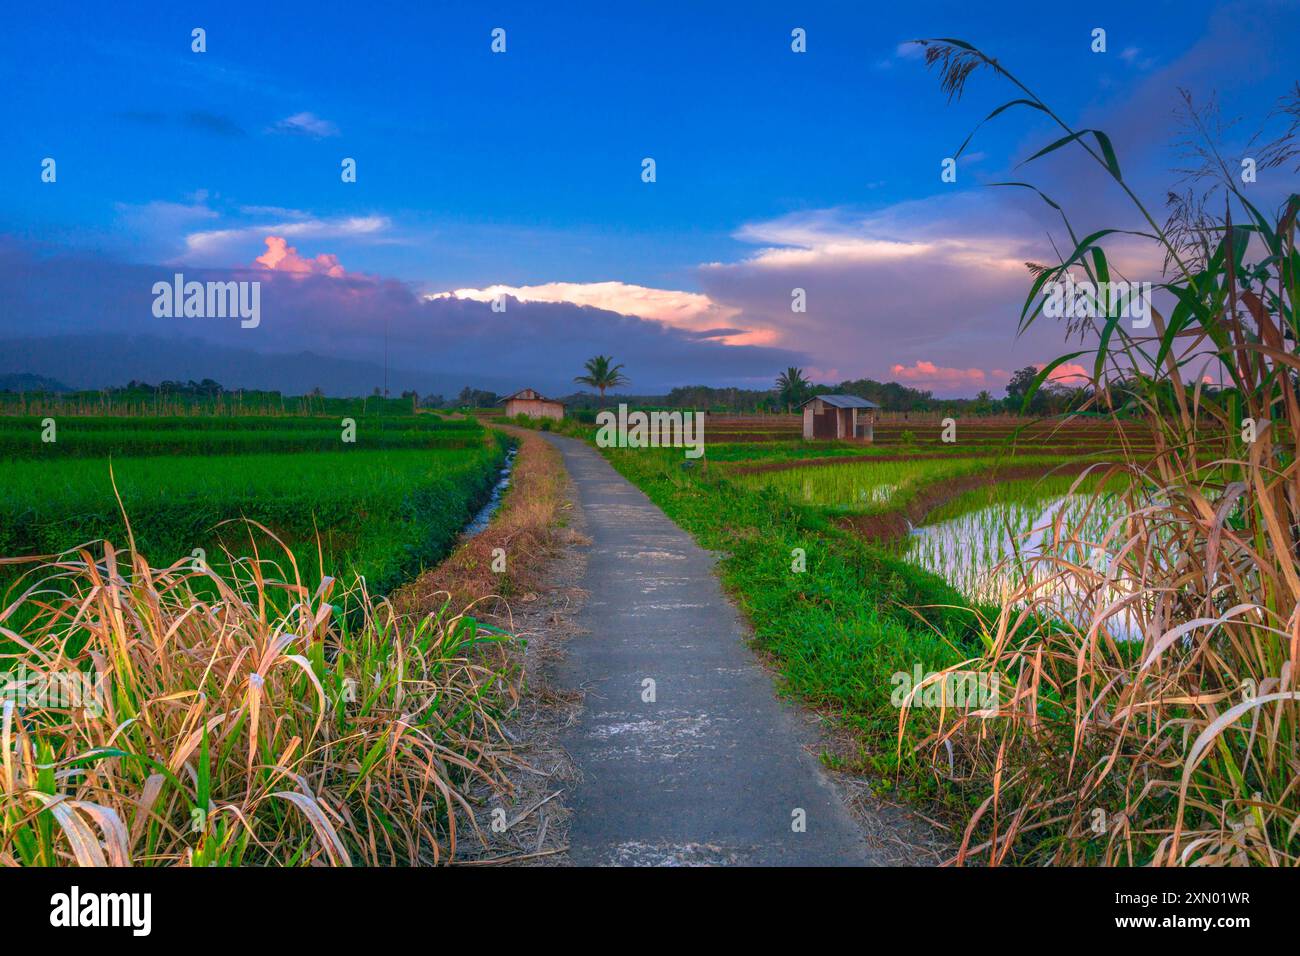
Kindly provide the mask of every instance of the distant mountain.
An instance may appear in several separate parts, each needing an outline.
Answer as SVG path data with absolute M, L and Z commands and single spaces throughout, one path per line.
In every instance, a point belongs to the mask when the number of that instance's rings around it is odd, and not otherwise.
M 7 373 L 0 374 L 0 392 L 64 392 L 72 390 L 58 380 L 27 372 Z
M 278 390 L 286 394 L 303 394 L 318 386 L 329 396 L 367 395 L 384 383 L 384 368 L 378 363 L 322 356 L 311 352 L 265 353 L 217 345 L 196 339 L 112 335 L 103 333 L 0 340 L 0 390 L 6 381 L 52 382 L 62 390 L 121 386 L 132 380 L 148 381 L 213 379 L 229 389 L 240 388 Z M 507 394 L 521 386 L 516 380 L 474 373 L 426 373 L 397 368 L 388 369 L 388 390 L 393 396 L 412 389 L 422 395 L 440 393 L 452 397 L 468 384 Z

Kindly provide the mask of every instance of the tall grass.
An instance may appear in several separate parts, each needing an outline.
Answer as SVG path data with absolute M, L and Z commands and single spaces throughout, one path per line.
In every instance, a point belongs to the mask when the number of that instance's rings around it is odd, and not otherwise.
M 503 788 L 507 747 L 495 720 L 495 708 L 511 703 L 501 634 L 443 610 L 410 620 L 358 588 L 344 594 L 329 577 L 313 588 L 301 582 L 291 551 L 277 563 L 263 557 L 239 563 L 225 576 L 179 564 L 156 570 L 134 548 L 122 553 L 106 542 L 64 555 L 46 567 L 45 579 L 0 611 L 0 634 L 18 649 L 0 656 L 0 678 L 22 672 L 28 683 L 0 696 L 0 865 L 375 865 L 447 863 L 458 851 L 474 788 Z M 88 698 L 30 693 L 84 674 L 96 691 Z M 17 615 L 29 620 L 19 635 L 8 626 Z
M 1163 288 L 1174 304 L 1167 314 L 1154 308 L 1150 332 L 1129 329 L 1113 310 L 1073 326 L 1087 347 L 1046 366 L 1040 384 L 1061 361 L 1090 361 L 1097 407 L 1121 409 L 1144 422 L 1157 455 L 1132 456 L 1123 466 L 1131 477 L 1122 532 L 1106 541 L 1104 560 L 1081 562 L 1076 557 L 1085 532 L 1064 519 L 1053 530 L 1055 544 L 1033 559 L 1038 571 L 986 626 L 984 653 L 971 666 L 999 674 L 1004 690 L 995 718 L 951 714 L 938 730 L 911 741 L 932 757 L 936 773 L 963 782 L 979 794 L 957 861 L 1193 865 L 1236 864 L 1293 865 L 1300 861 L 1300 697 L 1295 684 L 1300 641 L 1300 480 L 1296 452 L 1300 436 L 1296 226 L 1300 196 L 1288 196 L 1274 215 L 1263 214 L 1240 190 L 1237 162 L 1223 158 L 1203 115 L 1189 109 L 1189 146 L 1197 161 L 1192 194 L 1171 197 L 1171 215 L 1160 224 L 1123 177 L 1116 151 L 1104 132 L 1074 129 L 1000 64 L 962 40 L 928 42 L 927 61 L 939 68 L 944 91 L 958 97 L 971 76 L 987 69 L 1016 87 L 1018 99 L 1006 105 L 1032 109 L 1061 127 L 1061 137 L 1036 155 L 1082 148 L 1134 207 L 1138 230 L 1101 230 L 1079 239 L 1058 203 L 1039 193 L 1061 217 L 1071 242 L 1057 265 L 1031 266 L 1034 276 L 1022 316 L 1022 329 L 1040 318 L 1043 285 L 1073 268 L 1094 282 L 1117 277 L 1103 245 L 1122 234 L 1155 244 L 1167 260 Z M 1283 103 L 1287 133 L 1255 152 L 1263 171 L 1293 159 L 1300 97 Z M 1117 640 L 1117 622 L 1137 618 L 1140 641 Z M 1254 442 L 1242 425 L 1247 418 L 1257 426 Z M 1225 388 L 1205 388 L 1206 374 Z

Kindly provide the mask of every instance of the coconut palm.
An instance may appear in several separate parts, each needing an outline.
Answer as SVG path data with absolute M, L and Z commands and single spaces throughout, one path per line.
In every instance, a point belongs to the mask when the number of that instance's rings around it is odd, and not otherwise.
M 588 360 L 584 365 L 588 374 L 574 378 L 575 383 L 584 384 L 597 389 L 600 395 L 600 404 L 604 406 L 606 389 L 615 388 L 629 384 L 628 379 L 622 374 L 623 364 L 611 365 L 612 357 L 599 355 Z
M 811 390 L 811 383 L 804 378 L 802 369 L 795 367 L 789 367 L 779 375 L 776 384 L 779 400 L 785 405 L 788 410 L 802 401 Z

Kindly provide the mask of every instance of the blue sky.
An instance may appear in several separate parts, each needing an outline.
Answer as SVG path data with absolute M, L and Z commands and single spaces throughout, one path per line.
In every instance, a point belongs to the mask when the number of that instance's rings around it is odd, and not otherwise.
M 710 369 L 715 384 L 755 384 L 794 360 L 825 378 L 903 378 L 946 395 L 1001 388 L 1009 371 L 1062 349 L 1049 333 L 1016 343 L 1012 335 L 1026 276 L 1007 276 L 1006 262 L 1049 252 L 1050 221 L 1034 203 L 983 189 L 1053 135 L 1047 127 L 1011 113 L 979 134 L 953 185 L 939 182 L 939 166 L 983 114 L 1014 94 L 992 76 L 976 77 L 963 101 L 948 105 L 921 60 L 899 44 L 915 36 L 958 36 L 975 42 L 1015 71 L 1071 122 L 1110 130 L 1129 174 L 1157 207 L 1170 182 L 1173 96 L 1181 85 L 1257 123 L 1300 74 L 1284 38 L 1300 35 L 1296 3 L 1003 4 L 687 3 L 521 4 L 47 5 L 15 7 L 0 42 L 4 147 L 0 154 L 0 234 L 24 256 L 63 257 L 169 270 L 253 270 L 275 235 L 312 282 L 322 260 L 350 279 L 399 284 L 414 296 L 500 286 L 554 306 L 528 315 L 542 343 L 549 314 L 567 341 L 587 324 L 593 352 L 624 341 L 635 372 L 639 339 L 611 313 L 664 327 L 702 360 L 649 366 L 633 382 L 663 387 Z M 1015 171 L 1073 199 L 1080 218 L 1130 215 L 1069 158 Z M 454 339 L 464 312 L 411 314 L 405 340 L 411 366 L 437 369 L 439 344 Z M 363 335 L 336 336 L 328 324 L 228 340 L 261 351 L 298 339 L 318 350 L 372 358 Z M 540 345 L 513 360 L 512 373 L 564 381 L 569 352 Z M 809 315 L 787 318 L 791 286 L 808 289 Z M 40 182 L 39 162 L 57 158 L 58 184 Z M 340 182 L 341 158 L 357 159 L 357 183 Z M 1089 51 L 1092 28 L 1107 29 L 1107 53 Z M 808 53 L 791 52 L 791 29 L 806 29 Z M 492 28 L 506 29 L 506 54 L 490 52 Z M 192 28 L 206 29 L 207 52 L 190 51 Z M 962 271 L 982 249 L 991 261 L 978 275 Z M 657 182 L 641 182 L 642 158 L 655 158 Z M 41 319 L 28 316 L 25 334 L 41 334 Z

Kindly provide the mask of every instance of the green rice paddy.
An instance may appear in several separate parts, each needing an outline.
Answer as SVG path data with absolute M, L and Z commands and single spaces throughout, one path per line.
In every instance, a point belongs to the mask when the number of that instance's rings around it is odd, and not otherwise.
M 374 593 L 385 593 L 441 558 L 489 492 L 505 452 L 504 442 L 473 421 L 421 416 L 353 419 L 351 434 L 337 418 L 280 416 L 133 418 L 60 416 L 51 442 L 40 418 L 0 417 L 0 555 L 7 557 L 50 555 L 102 538 L 126 547 L 125 514 L 138 547 L 156 567 L 201 554 L 214 568 L 237 557 L 280 551 L 267 535 L 246 522 L 258 522 L 292 549 L 305 577 L 326 573 L 363 576 Z M 10 566 L 0 576 L 11 583 L 23 566 Z
M 1044 472 L 1068 462 L 1059 456 L 1046 455 L 1026 456 L 1011 459 L 1001 456 L 930 458 L 903 461 L 859 462 L 813 466 L 733 477 L 736 483 L 747 488 L 770 488 L 797 502 L 837 511 L 874 514 L 901 508 L 924 487 L 944 480 L 991 473 L 1009 465 L 1043 468 Z

